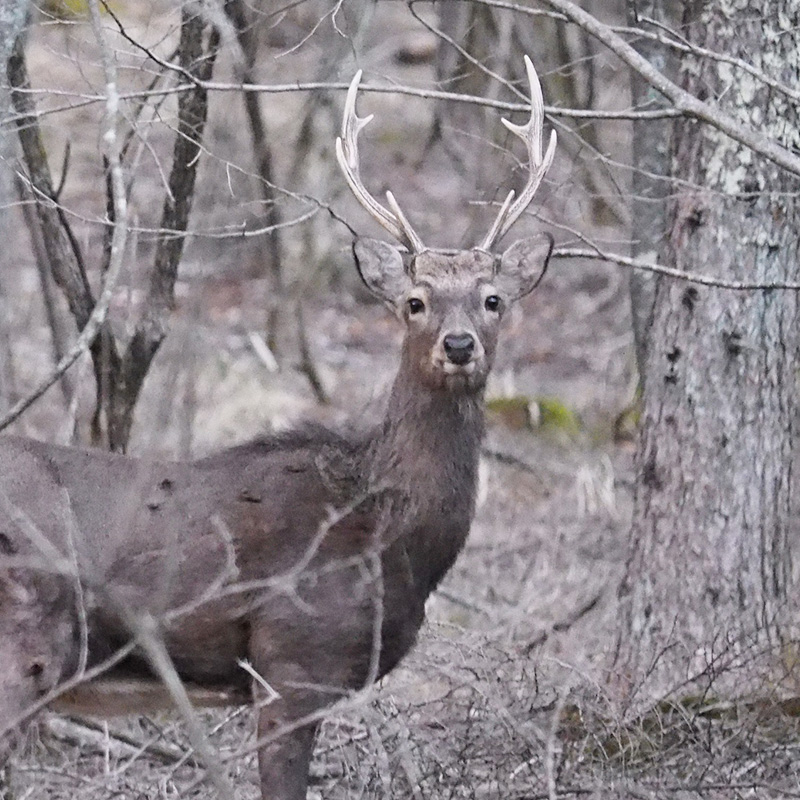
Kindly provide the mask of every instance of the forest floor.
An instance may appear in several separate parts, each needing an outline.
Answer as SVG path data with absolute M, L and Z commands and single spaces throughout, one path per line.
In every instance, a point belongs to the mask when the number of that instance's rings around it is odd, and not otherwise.
M 741 720 L 670 709 L 634 730 L 621 722 L 605 671 L 614 643 L 617 587 L 622 573 L 634 485 L 630 423 L 624 417 L 634 398 L 635 374 L 626 273 L 608 264 L 554 260 L 545 281 L 509 315 L 488 394 L 489 420 L 477 517 L 464 553 L 428 604 L 428 618 L 411 657 L 370 693 L 334 709 L 323 725 L 312 772 L 313 798 L 441 798 L 778 797 L 795 770 L 788 750 L 772 748 L 788 731 L 749 735 Z M 355 286 L 347 231 L 325 218 L 330 246 L 316 250 L 336 268 L 331 281 L 300 281 L 309 351 L 330 401 L 320 405 L 298 363 L 292 305 L 287 299 L 277 372 L 262 357 L 267 304 L 273 303 L 256 247 L 194 237 L 182 265 L 171 332 L 153 367 L 138 409 L 131 450 L 141 456 L 199 455 L 311 417 L 332 424 L 376 417 L 397 361 L 400 325 Z M 201 767 L 182 762 L 189 748 L 182 722 L 172 715 L 102 722 L 94 733 L 85 721 L 47 717 L 12 771 L 17 798 L 21 798 L 212 797 Z M 454 169 L 453 154 L 442 142 L 425 148 L 430 110 L 408 115 L 404 99 L 381 95 L 369 157 L 391 167 L 391 188 L 434 244 L 454 246 L 450 232 L 475 235 L 475 209 L 466 203 L 481 182 Z M 50 337 L 34 260 L 25 236 L 10 240 L 1 270 L 5 403 L 23 395 L 49 367 Z M 64 190 L 64 203 L 103 208 L 92 119 L 88 117 L 48 131 L 56 153 L 66 137 L 72 142 L 72 172 Z M 254 737 L 250 711 L 202 712 L 241 798 L 257 797 L 254 754 L 238 755 Z M 53 27 L 37 31 L 29 53 L 34 85 L 81 79 L 62 72 L 87 32 Z M 206 166 L 198 191 L 192 229 L 212 228 L 234 208 L 250 206 L 227 194 L 225 158 Z M 65 396 L 55 388 L 13 428 L 45 440 L 64 438 Z M 238 97 L 214 97 L 206 145 L 210 154 L 247 150 L 244 126 L 225 124 Z M 566 218 L 610 239 L 621 233 L 582 216 L 587 205 L 563 190 L 574 167 L 557 163 L 548 200 Z M 376 56 L 375 66 L 411 83 L 430 70 L 430 64 L 398 66 L 397 55 L 410 40 L 419 48 L 419 32 L 398 19 L 395 35 Z M 296 99 L 270 99 L 279 174 L 290 173 L 292 137 L 283 135 L 299 110 Z M 86 365 L 76 367 L 78 429 L 84 430 L 91 411 L 92 376 Z M 143 158 L 143 185 L 135 199 L 144 219 L 162 189 L 156 169 Z M 120 327 L 136 303 L 138 267 L 132 267 L 113 309 Z M 331 190 L 337 209 L 358 228 L 375 235 L 351 203 Z M 75 222 L 89 251 L 100 239 L 87 211 Z M 143 240 L 136 261 L 143 264 L 153 249 Z M 148 148 L 170 139 L 167 130 L 154 133 Z M 296 263 L 303 241 L 286 244 Z M 526 220 L 518 235 L 538 226 Z

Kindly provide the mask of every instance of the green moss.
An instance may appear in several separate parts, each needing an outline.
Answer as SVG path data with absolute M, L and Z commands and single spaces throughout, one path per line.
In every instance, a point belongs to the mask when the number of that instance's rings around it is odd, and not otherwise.
M 613 429 L 613 438 L 615 442 L 633 441 L 636 437 L 636 433 L 640 423 L 642 412 L 642 403 L 641 386 L 639 385 L 631 402 L 621 410 L 614 420 Z
M 534 428 L 531 410 L 531 401 L 528 397 L 521 395 L 513 395 L 515 396 L 498 397 L 487 400 L 486 407 L 490 420 L 515 430 L 530 429 Z
M 89 7 L 88 0 L 43 0 L 40 6 L 45 15 L 56 19 L 67 20 L 83 19 L 89 17 Z M 109 2 L 108 6 L 114 10 L 118 8 L 118 4 Z M 106 13 L 103 4 L 101 4 L 101 13 Z
M 582 432 L 582 425 L 577 414 L 565 404 L 556 398 L 550 397 L 537 397 L 534 402 L 538 408 L 539 415 L 538 427 L 545 431 L 550 431 L 565 434 L 571 438 L 577 437 Z
M 88 17 L 89 12 L 87 0 L 45 0 L 41 5 L 42 11 L 47 15 L 56 19 L 72 20 L 72 19 Z
M 487 399 L 486 408 L 490 421 L 503 425 L 514 430 L 534 430 L 572 439 L 580 435 L 583 427 L 578 415 L 564 403 L 557 398 L 544 396 L 533 398 L 523 395 L 504 396 Z

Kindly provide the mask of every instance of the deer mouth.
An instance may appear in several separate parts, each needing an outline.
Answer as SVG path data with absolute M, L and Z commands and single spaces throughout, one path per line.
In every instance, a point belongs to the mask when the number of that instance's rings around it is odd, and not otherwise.
M 481 362 L 474 359 L 464 364 L 456 364 L 447 360 L 437 360 L 435 372 L 438 376 L 437 382 L 440 387 L 447 390 L 456 392 L 469 391 L 481 388 L 485 381 L 485 377 Z
M 470 376 L 476 371 L 476 361 L 470 361 L 464 364 L 457 364 L 450 361 L 445 361 L 442 365 L 443 372 L 448 376 L 458 375 L 463 376 Z

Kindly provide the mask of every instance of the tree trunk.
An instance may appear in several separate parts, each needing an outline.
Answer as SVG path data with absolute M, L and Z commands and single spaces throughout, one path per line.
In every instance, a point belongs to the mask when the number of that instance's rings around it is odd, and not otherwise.
M 776 643 L 791 578 L 792 457 L 795 432 L 798 355 L 798 297 L 793 291 L 730 292 L 660 278 L 656 285 L 651 324 L 646 333 L 643 420 L 638 452 L 638 482 L 626 575 L 621 586 L 622 610 L 617 647 L 617 678 L 630 691 L 648 699 L 692 677 L 707 682 L 754 653 L 747 642 Z M 685 119 L 677 123 L 672 157 L 673 199 L 668 221 L 666 253 L 669 265 L 729 279 L 753 281 L 797 281 L 800 277 L 800 207 L 796 198 L 800 182 L 709 127 Z M 691 43 L 748 61 L 789 88 L 800 86 L 800 10 L 793 0 L 760 0 L 761 14 L 750 0 L 731 0 L 725 4 L 685 2 L 684 34 Z M 717 97 L 719 107 L 790 148 L 800 147 L 800 112 L 797 105 L 756 79 L 719 61 L 685 56 L 681 65 L 685 86 L 698 97 Z M 736 687 L 744 687 L 742 674 L 735 675 Z
M 661 120 L 639 120 L 633 122 L 632 158 L 636 168 L 632 173 L 631 224 L 634 234 L 631 246 L 631 256 L 652 263 L 659 263 L 664 254 L 667 227 L 666 214 L 669 194 L 670 144 L 672 140 L 673 122 L 668 118 Z M 629 284 L 637 365 L 641 382 L 644 378 L 647 337 L 653 311 L 656 280 L 654 274 L 631 270 Z M 681 17 L 675 0 L 627 0 L 628 21 L 631 26 L 648 27 L 646 20 L 655 20 L 671 29 Z M 636 43 L 636 49 L 664 74 L 672 79 L 676 68 L 674 54 L 664 45 L 651 39 L 643 38 Z M 668 107 L 668 102 L 637 73 L 631 70 L 631 93 L 634 106 L 640 109 L 655 109 Z
M 16 235 L 15 226 L 18 222 L 17 211 L 14 207 L 16 196 L 14 168 L 16 155 L 14 137 L 8 122 L 14 113 L 10 90 L 5 80 L 0 80 L 0 119 L 3 124 L 0 128 L 0 235 L 3 241 L 9 241 Z M 0 407 L 4 410 L 15 402 L 15 379 L 12 353 L 7 329 L 5 323 L 9 316 L 7 312 L 8 301 L 4 284 L 0 282 L 0 349 Z M 16 41 L 23 29 L 27 18 L 28 0 L 0 3 L 0 75 L 5 75 L 5 66 L 11 56 Z M 13 255 L 10 248 L 3 248 L 0 252 L 0 271 L 3 277 L 13 274 Z

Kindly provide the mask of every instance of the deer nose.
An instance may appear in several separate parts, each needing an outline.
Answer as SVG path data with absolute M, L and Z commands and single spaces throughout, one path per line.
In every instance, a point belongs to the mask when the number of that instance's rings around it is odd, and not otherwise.
M 459 334 L 449 334 L 444 337 L 443 344 L 446 355 L 449 361 L 457 365 L 465 365 L 470 361 L 475 347 L 475 341 L 473 336 L 468 333 L 461 333 Z

